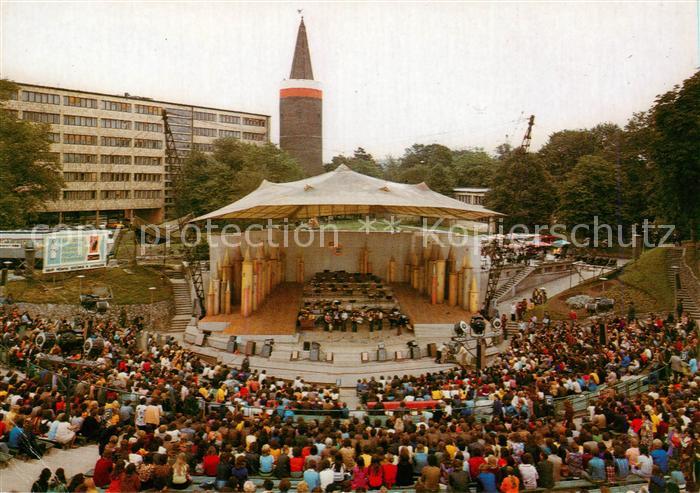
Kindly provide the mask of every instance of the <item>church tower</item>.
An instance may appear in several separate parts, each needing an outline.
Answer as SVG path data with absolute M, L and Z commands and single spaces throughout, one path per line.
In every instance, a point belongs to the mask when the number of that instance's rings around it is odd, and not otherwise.
M 294 55 L 289 79 L 283 81 L 280 93 L 280 147 L 298 161 L 307 175 L 315 175 L 323 172 L 322 152 L 322 92 L 320 83 L 314 80 L 305 24 L 302 16 L 298 31 Z

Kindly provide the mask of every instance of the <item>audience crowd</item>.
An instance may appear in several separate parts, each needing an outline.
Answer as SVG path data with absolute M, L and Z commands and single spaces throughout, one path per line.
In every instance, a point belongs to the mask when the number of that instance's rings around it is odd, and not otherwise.
M 0 331 L 11 343 L 10 360 L 28 372 L 10 371 L 0 381 L 0 446 L 22 457 L 40 457 L 46 442 L 70 447 L 85 443 L 98 443 L 100 458 L 91 470 L 68 479 L 62 470 L 43 470 L 32 491 L 125 491 L 187 489 L 198 475 L 197 487 L 253 493 L 263 478 L 263 491 L 296 489 L 299 493 L 414 488 L 417 492 L 466 491 L 475 483 L 480 491 L 509 493 L 554 486 L 556 482 L 580 477 L 595 485 L 624 483 L 638 477 L 650 492 L 695 490 L 700 469 L 700 414 L 696 352 L 697 330 L 688 318 L 636 320 L 539 322 L 535 320 L 509 341 L 509 346 L 485 369 L 459 368 L 418 377 L 400 376 L 359 381 L 357 391 L 367 413 L 350 413 L 335 387 L 311 385 L 298 378 L 290 383 L 251 369 L 246 360 L 240 369 L 212 364 L 169 339 L 160 344 L 140 336 L 137 325 L 123 320 L 55 321 L 35 319 L 8 308 L 0 314 Z M 61 326 L 84 331 L 87 337 L 104 339 L 104 348 L 90 367 L 59 348 L 51 348 L 52 361 L 33 343 L 36 333 Z M 620 384 L 642 378 L 649 382 L 648 392 L 629 395 L 619 389 Z M 583 413 L 577 412 L 571 401 L 577 397 L 588 400 Z M 434 401 L 428 409 L 411 410 L 409 402 Z M 400 403 L 389 412 L 387 403 Z

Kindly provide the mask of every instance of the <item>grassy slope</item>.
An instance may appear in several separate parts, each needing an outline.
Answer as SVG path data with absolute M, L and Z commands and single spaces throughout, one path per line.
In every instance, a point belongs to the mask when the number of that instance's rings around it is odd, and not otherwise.
M 660 307 L 666 309 L 671 309 L 674 305 L 674 290 L 672 285 L 667 281 L 666 258 L 666 250 L 662 248 L 656 248 L 645 253 L 635 262 L 627 268 L 625 268 L 619 278 L 622 282 L 647 294 L 657 300 Z
M 563 292 L 549 300 L 545 305 L 536 308 L 534 312 L 540 317 L 546 309 L 555 318 L 564 318 L 568 316 L 569 309 L 564 301 L 570 297 L 581 294 L 585 294 L 595 297 L 605 296 L 616 300 L 615 312 L 619 314 L 626 314 L 630 301 L 634 301 L 637 313 L 656 312 L 664 313 L 673 309 L 673 288 L 667 281 L 665 266 L 665 249 L 657 248 L 644 253 L 638 261 L 629 264 L 625 267 L 620 275 L 603 283 L 597 279 L 592 279 Z M 579 315 L 585 315 L 585 310 L 579 310 Z
M 172 297 L 172 288 L 168 279 L 156 270 L 140 266 L 126 268 L 116 268 L 89 270 L 78 272 L 57 274 L 54 278 L 52 274 L 43 275 L 38 273 L 35 280 L 13 281 L 9 283 L 9 291 L 16 301 L 36 303 L 77 303 L 79 296 L 79 290 L 80 282 L 76 275 L 82 274 L 86 276 L 82 281 L 82 293 L 89 293 L 92 286 L 107 286 L 111 288 L 113 295 L 112 304 L 129 304 L 150 303 L 151 293 L 148 288 L 152 286 L 157 288 L 153 293 L 153 301 L 161 301 Z

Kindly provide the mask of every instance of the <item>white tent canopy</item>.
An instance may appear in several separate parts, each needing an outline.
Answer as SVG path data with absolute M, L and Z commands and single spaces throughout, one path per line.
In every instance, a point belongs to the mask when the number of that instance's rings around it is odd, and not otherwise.
M 473 220 L 502 215 L 478 205 L 467 204 L 433 191 L 424 183 L 414 185 L 391 182 L 354 172 L 345 165 L 341 165 L 333 171 L 289 183 L 274 183 L 264 180 L 257 189 L 239 200 L 217 210 L 194 219 L 198 221 L 209 219 L 301 219 L 326 216 L 391 214 Z

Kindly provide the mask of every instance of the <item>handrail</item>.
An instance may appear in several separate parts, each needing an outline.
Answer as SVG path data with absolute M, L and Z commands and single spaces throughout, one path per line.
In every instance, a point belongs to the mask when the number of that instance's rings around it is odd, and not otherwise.
M 687 249 L 683 246 L 682 251 L 679 274 L 682 286 L 688 291 L 696 305 L 700 305 L 700 282 L 694 272 L 687 263 L 686 253 Z

